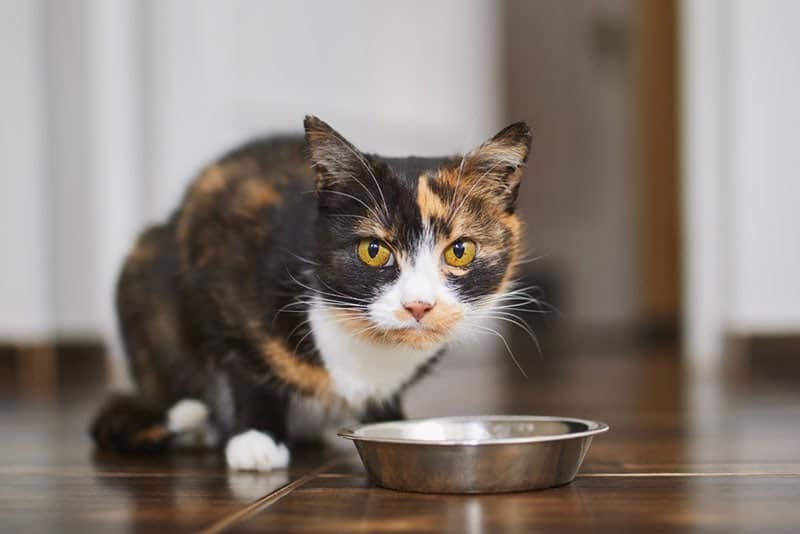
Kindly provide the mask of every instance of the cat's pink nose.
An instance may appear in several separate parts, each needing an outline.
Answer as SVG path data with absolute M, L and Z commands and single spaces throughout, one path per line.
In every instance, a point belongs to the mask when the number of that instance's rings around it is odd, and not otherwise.
M 435 305 L 427 302 L 419 301 L 412 301 L 414 302 L 406 303 L 402 306 L 416 319 L 414 320 L 420 321 Z

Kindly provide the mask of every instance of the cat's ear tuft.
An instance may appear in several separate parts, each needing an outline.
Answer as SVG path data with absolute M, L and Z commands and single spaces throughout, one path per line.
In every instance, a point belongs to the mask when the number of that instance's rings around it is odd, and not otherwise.
M 336 184 L 350 177 L 356 172 L 364 157 L 360 151 L 327 123 L 314 115 L 307 115 L 304 121 L 305 135 L 310 161 L 317 175 L 317 185 L 318 189 Z
M 304 127 L 307 141 L 309 144 L 313 141 L 319 140 L 325 136 L 337 133 L 328 123 L 313 115 L 306 115 L 304 119 Z
M 503 160 L 509 162 L 512 166 L 519 167 L 524 164 L 527 160 L 531 145 L 532 139 L 532 134 L 528 125 L 524 122 L 517 122 L 508 126 L 495 135 L 492 139 L 482 145 L 483 150 L 489 152 L 488 156 Z
M 517 122 L 506 127 L 481 145 L 464 156 L 463 173 L 475 193 L 481 195 L 499 200 L 507 211 L 513 211 L 521 178 L 530 150 L 532 138 L 531 130 L 525 122 Z

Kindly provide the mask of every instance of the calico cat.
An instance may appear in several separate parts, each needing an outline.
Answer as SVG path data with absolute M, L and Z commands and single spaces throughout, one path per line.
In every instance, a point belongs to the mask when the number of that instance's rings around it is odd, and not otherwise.
M 515 213 L 515 203 L 532 136 L 526 123 L 513 124 L 461 158 L 387 158 L 363 153 L 318 117 L 305 118 L 305 137 L 274 137 L 245 144 L 206 168 L 191 184 L 179 207 L 165 224 L 146 229 L 130 252 L 118 282 L 116 300 L 123 342 L 138 389 L 136 396 L 114 397 L 97 415 L 90 431 L 98 447 L 125 452 L 157 452 L 186 437 L 224 447 L 228 464 L 232 469 L 267 470 L 286 466 L 289 460 L 288 443 L 317 436 L 322 428 L 348 420 L 375 421 L 403 418 L 400 395 L 430 367 L 449 342 L 480 328 L 481 320 L 512 294 L 512 278 L 520 247 L 521 222 Z

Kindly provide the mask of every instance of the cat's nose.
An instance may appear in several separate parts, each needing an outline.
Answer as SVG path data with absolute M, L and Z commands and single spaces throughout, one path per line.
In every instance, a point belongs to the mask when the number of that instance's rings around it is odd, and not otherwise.
M 404 307 L 417 321 L 421 321 L 424 316 L 434 307 L 434 304 L 422 301 L 414 301 L 409 303 L 404 303 Z

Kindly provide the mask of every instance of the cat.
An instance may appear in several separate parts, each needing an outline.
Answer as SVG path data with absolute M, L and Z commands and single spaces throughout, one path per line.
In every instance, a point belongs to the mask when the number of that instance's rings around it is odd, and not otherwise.
M 205 168 L 189 187 L 181 203 L 166 223 L 144 230 L 127 258 L 117 284 L 116 303 L 121 334 L 138 393 L 111 398 L 96 416 L 90 431 L 98 448 L 137 453 L 161 452 L 182 440 L 223 448 L 230 469 L 264 471 L 286 467 L 290 458 L 289 443 L 316 438 L 324 427 L 345 420 L 372 422 L 403 418 L 401 394 L 430 368 L 448 343 L 479 329 L 481 320 L 512 294 L 514 269 L 519 256 L 522 224 L 514 209 L 532 134 L 524 122 L 512 124 L 464 156 L 440 158 L 389 158 L 363 153 L 329 125 L 315 116 L 304 118 L 305 136 L 274 136 L 242 146 Z

